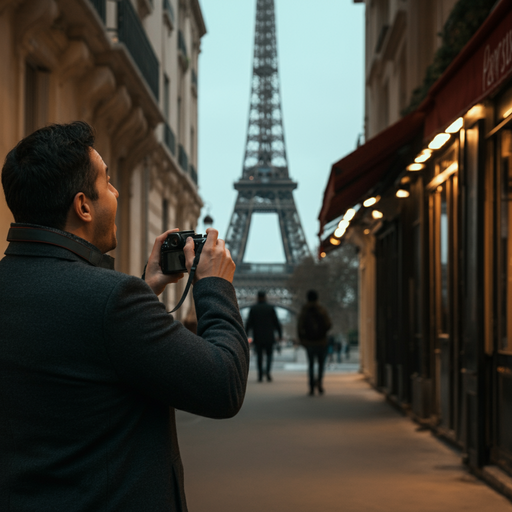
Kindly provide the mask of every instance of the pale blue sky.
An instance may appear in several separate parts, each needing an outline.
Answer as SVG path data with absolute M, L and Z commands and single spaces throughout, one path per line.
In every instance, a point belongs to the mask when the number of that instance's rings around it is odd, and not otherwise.
M 350 0 L 275 0 L 279 67 L 284 128 L 290 176 L 298 185 L 294 197 L 310 248 L 313 252 L 318 244 L 318 214 L 332 163 L 355 149 L 357 137 L 363 130 L 364 102 L 364 4 L 355 4 Z M 199 191 L 210 211 L 221 237 L 225 237 L 236 199 L 233 183 L 241 177 L 249 109 L 256 0 L 200 0 L 208 32 L 202 40 L 199 71 Z M 283 259 L 282 245 L 278 239 L 278 225 L 273 215 L 253 216 L 245 262 L 277 262 Z M 200 221 L 198 231 L 205 230 Z

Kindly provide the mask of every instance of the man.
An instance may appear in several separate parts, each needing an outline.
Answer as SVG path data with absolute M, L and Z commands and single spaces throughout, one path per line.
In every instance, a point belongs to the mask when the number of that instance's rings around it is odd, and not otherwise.
M 316 388 L 320 394 L 324 394 L 323 381 L 324 368 L 327 351 L 327 333 L 331 327 L 331 321 L 327 312 L 318 302 L 318 293 L 313 290 L 307 291 L 307 302 L 302 309 L 298 319 L 297 329 L 300 342 L 305 348 L 307 352 L 309 367 L 309 394 L 314 395 Z M 315 365 L 316 360 L 319 368 L 316 378 L 314 369 Z
M 273 346 L 275 342 L 275 331 L 278 331 L 278 338 L 282 339 L 282 330 L 281 325 L 277 317 L 274 307 L 266 302 L 266 295 L 264 291 L 258 291 L 258 302 L 251 307 L 245 328 L 247 333 L 252 330 L 253 334 L 253 341 L 257 356 L 258 378 L 258 382 L 262 382 L 263 378 L 263 355 L 266 354 L 266 362 L 265 375 L 268 382 L 272 381 L 271 372 L 273 350 Z
M 213 418 L 231 417 L 240 410 L 245 393 L 248 369 L 248 346 L 231 281 L 235 267 L 228 251 L 214 229 L 209 230 L 197 268 L 194 298 L 198 320 L 198 336 L 192 333 L 171 317 L 157 297 L 167 284 L 177 282 L 182 276 L 163 275 L 159 262 L 160 247 L 170 231 L 156 238 L 143 280 L 114 271 L 110 259 L 103 254 L 116 247 L 116 215 L 118 192 L 110 182 L 107 166 L 93 147 L 94 138 L 89 125 L 80 122 L 43 128 L 24 139 L 8 154 L 2 170 L 2 182 L 7 202 L 16 220 L 9 233 L 10 244 L 0 267 L 0 510 L 18 512 L 100 512 L 156 512 L 187 511 L 174 415 L 175 408 Z M 194 244 L 190 238 L 183 249 L 189 272 L 194 258 Z

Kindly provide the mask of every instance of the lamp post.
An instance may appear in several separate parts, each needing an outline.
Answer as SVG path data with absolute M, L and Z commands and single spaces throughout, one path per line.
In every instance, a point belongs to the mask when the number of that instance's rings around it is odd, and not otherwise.
M 203 224 L 205 229 L 206 229 L 213 226 L 214 220 L 210 214 L 210 211 L 211 207 L 210 203 L 205 203 L 206 210 L 206 214 L 203 219 Z

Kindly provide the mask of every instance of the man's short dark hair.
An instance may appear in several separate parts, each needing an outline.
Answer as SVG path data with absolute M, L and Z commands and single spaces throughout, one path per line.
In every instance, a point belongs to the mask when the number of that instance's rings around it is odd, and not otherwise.
M 23 139 L 7 154 L 2 171 L 2 182 L 7 204 L 13 214 L 16 222 L 38 224 L 64 230 L 69 210 L 77 193 L 82 192 L 90 199 L 94 201 L 98 199 L 95 183 L 97 177 L 90 160 L 90 151 L 94 143 L 94 134 L 92 129 L 86 122 L 75 122 L 68 124 L 55 124 L 40 129 Z
M 314 302 L 318 300 L 318 293 L 314 290 L 309 290 L 307 293 L 307 298 L 308 302 Z
M 260 290 L 259 292 L 258 290 L 257 296 L 259 301 L 264 301 L 266 297 L 266 292 L 262 290 Z

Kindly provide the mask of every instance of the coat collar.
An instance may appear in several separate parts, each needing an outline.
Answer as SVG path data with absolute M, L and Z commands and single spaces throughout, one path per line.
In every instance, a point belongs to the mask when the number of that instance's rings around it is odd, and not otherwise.
M 71 261 L 85 261 L 94 266 L 110 269 L 114 269 L 114 258 L 103 254 L 92 243 L 70 233 L 53 228 L 33 224 L 13 223 L 9 232 L 8 239 L 10 243 L 4 254 L 8 255 L 54 257 Z

